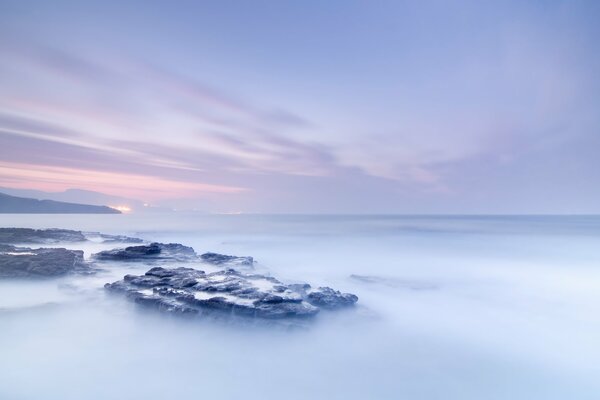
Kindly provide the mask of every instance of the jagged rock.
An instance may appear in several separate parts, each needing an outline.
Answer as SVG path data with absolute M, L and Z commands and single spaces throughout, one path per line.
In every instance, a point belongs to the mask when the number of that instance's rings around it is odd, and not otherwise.
M 332 309 L 352 305 L 359 299 L 354 295 L 341 293 L 330 288 L 311 289 L 310 285 L 286 285 L 272 277 L 256 274 L 246 274 L 230 269 L 210 273 L 190 268 L 181 268 L 168 269 L 161 267 L 154 267 L 141 276 L 126 275 L 123 280 L 104 285 L 109 290 L 124 293 L 136 303 L 152 307 L 165 312 L 177 314 L 212 315 L 221 314 L 268 319 L 299 318 L 311 317 L 317 314 L 320 308 Z
M 221 266 L 240 267 L 238 266 L 252 267 L 254 263 L 253 257 L 247 256 L 236 256 L 226 255 L 210 252 L 208 252 L 201 255 L 200 257 L 203 261 L 214 265 Z
M 42 278 L 62 276 L 68 273 L 77 271 L 81 272 L 90 271 L 83 259 L 83 251 L 75 250 L 69 250 L 62 248 L 46 248 L 34 249 L 10 246 L 11 245 L 0 245 L 0 278 Z
M 196 254 L 192 248 L 175 243 L 166 244 L 160 243 L 152 243 L 148 245 L 132 246 L 124 248 L 102 251 L 93 255 L 93 258 L 100 261 L 146 261 L 159 260 L 182 261 L 189 260 L 197 258 Z
M 15 244 L 51 244 L 65 242 L 82 242 L 86 241 L 86 237 L 79 231 L 60 229 L 44 229 L 14 228 L 0 228 L 0 243 Z

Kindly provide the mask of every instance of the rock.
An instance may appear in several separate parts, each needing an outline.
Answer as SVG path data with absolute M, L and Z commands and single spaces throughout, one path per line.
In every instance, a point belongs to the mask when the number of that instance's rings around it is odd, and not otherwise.
M 166 244 L 160 243 L 152 243 L 148 245 L 132 246 L 129 247 L 102 251 L 91 256 L 96 260 L 103 261 L 149 261 L 158 260 L 181 261 L 187 261 L 197 258 L 196 254 L 192 248 L 175 243 Z
M 318 290 L 308 293 L 308 301 L 312 304 L 319 307 L 327 309 L 334 309 L 341 308 L 353 305 L 358 301 L 358 297 L 356 295 L 347 293 L 342 293 L 331 288 L 327 287 L 320 287 Z
M 286 285 L 275 278 L 258 274 L 246 274 L 230 269 L 209 273 L 196 269 L 183 267 L 171 269 L 155 266 L 143 275 L 126 275 L 123 280 L 106 284 L 105 289 L 126 294 L 128 298 L 139 304 L 151 307 L 168 313 L 192 315 L 227 315 L 265 319 L 293 319 L 314 317 L 322 308 L 332 309 L 352 305 L 359 299 L 354 295 L 341 293 L 329 288 L 320 288 L 311 292 L 310 285 Z
M 69 250 L 62 248 L 46 248 L 34 249 L 10 246 L 8 245 L 0 245 L 0 278 L 39 278 L 58 277 L 73 272 L 90 272 L 88 266 L 84 263 L 83 256 L 83 251 L 75 250 Z
M 97 232 L 82 232 L 88 240 L 92 240 L 99 241 L 103 243 L 132 243 L 130 244 L 139 243 L 143 243 L 144 241 L 143 239 L 137 238 L 121 235 L 114 235 L 104 234 Z
M 232 267 L 239 267 L 241 266 L 252 267 L 254 263 L 253 257 L 247 256 L 242 257 L 238 256 L 225 255 L 211 252 L 208 252 L 201 255 L 200 257 L 203 261 L 214 265 L 221 266 L 226 265 Z
M 144 243 L 142 239 L 130 237 L 122 235 L 114 235 L 104 234 L 97 232 L 85 232 L 62 229 L 46 229 L 12 228 L 0 228 L 0 243 L 15 244 L 47 244 L 84 242 L 90 239 L 100 241 L 103 243 Z
M 365 275 L 359 275 L 353 274 L 349 277 L 356 281 L 366 284 L 387 286 L 392 288 L 396 288 L 409 289 L 418 291 L 427 290 L 433 290 L 438 289 L 438 285 L 430 282 L 423 281 L 409 280 L 405 280 L 394 278 L 387 278 L 375 276 Z
M 82 242 L 86 241 L 86 237 L 79 231 L 60 229 L 45 229 L 41 230 L 25 228 L 0 228 L 0 243 L 13 244 L 51 244 L 65 242 Z
M 384 283 L 385 281 L 383 278 L 374 276 L 360 275 L 353 274 L 349 276 L 352 279 L 358 281 L 362 283 L 370 283 L 368 284 L 377 283 Z

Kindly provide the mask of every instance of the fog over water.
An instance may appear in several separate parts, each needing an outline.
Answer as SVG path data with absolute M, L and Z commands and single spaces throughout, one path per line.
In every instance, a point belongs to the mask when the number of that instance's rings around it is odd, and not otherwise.
M 136 236 L 150 241 L 177 242 L 194 247 L 198 253 L 210 251 L 256 258 L 258 272 L 269 273 L 285 282 L 307 282 L 315 286 L 324 285 L 359 296 L 356 309 L 340 312 L 322 312 L 307 329 L 291 331 L 265 326 L 242 326 L 170 317 L 137 307 L 120 296 L 105 292 L 102 284 L 120 279 L 127 273 L 142 274 L 149 266 L 112 264 L 99 274 L 38 281 L 0 280 L 0 399 L 161 399 L 165 398 L 254 399 L 600 399 L 600 216 L 546 217 L 277 216 L 250 215 L 166 214 L 94 215 L 1 215 L 1 227 L 61 228 Z M 115 245 L 88 243 L 63 245 L 89 254 Z

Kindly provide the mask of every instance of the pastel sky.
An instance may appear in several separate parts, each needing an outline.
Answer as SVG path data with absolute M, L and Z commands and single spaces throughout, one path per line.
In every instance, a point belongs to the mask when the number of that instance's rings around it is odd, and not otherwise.
M 78 188 L 135 198 L 155 204 L 202 209 L 206 211 L 388 213 L 600 213 L 600 2 L 594 1 L 228 1 L 0 1 L 0 186 L 55 191 Z

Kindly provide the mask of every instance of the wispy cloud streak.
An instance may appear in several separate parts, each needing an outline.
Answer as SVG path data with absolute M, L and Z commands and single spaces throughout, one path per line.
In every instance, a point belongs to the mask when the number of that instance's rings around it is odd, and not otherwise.
M 600 124 L 597 111 L 600 100 L 597 72 L 600 62 L 596 27 L 589 18 L 597 8 L 581 4 L 478 4 L 462 0 L 454 8 L 440 4 L 362 5 L 346 11 L 353 24 L 338 24 L 327 18 L 309 29 L 282 8 L 282 22 L 269 21 L 258 4 L 252 15 L 240 15 L 238 23 L 250 18 L 258 24 L 231 23 L 227 17 L 215 24 L 194 5 L 165 9 L 166 15 L 153 15 L 154 21 L 161 21 L 161 33 L 145 18 L 130 18 L 132 25 L 106 19 L 110 12 L 91 15 L 80 7 L 39 7 L 37 20 L 14 4 L 0 17 L 3 33 L 0 43 L 0 161 L 13 166 L 4 170 L 3 181 L 21 185 L 67 185 L 73 171 L 124 177 L 149 196 L 187 197 L 204 192 L 238 196 L 240 204 L 285 198 L 291 208 L 325 199 L 350 199 L 358 211 L 381 195 L 400 210 L 408 199 L 418 205 L 417 196 L 437 201 L 443 209 L 449 200 L 459 202 L 486 186 L 487 196 L 499 204 L 522 187 L 519 177 L 538 171 L 537 165 L 546 165 L 545 173 L 535 172 L 536 180 L 561 180 L 564 186 L 572 187 L 582 173 L 589 180 L 598 180 L 594 158 L 581 159 Z M 584 167 L 568 175 L 550 166 L 553 159 Z M 193 24 L 183 15 L 188 8 L 195 16 Z M 144 17 L 157 9 L 139 9 Z M 115 194 L 127 188 L 112 184 Z M 44 168 L 52 168 L 52 176 L 44 174 Z M 114 23 L 114 29 L 106 30 L 107 22 Z M 74 178 L 69 187 L 83 182 Z

